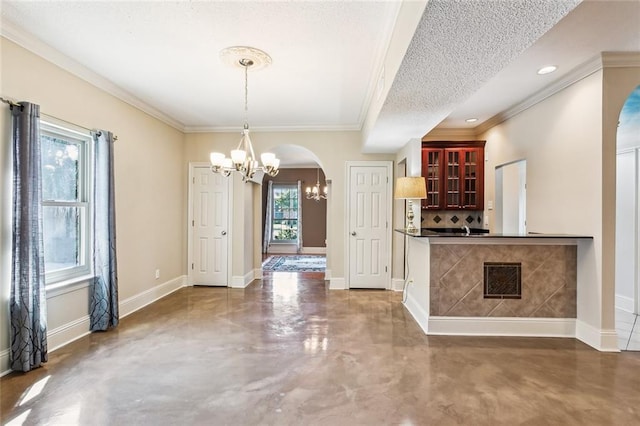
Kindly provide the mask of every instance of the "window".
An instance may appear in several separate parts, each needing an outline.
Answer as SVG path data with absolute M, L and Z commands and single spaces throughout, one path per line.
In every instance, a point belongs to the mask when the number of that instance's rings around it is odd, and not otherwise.
M 42 192 L 44 250 L 46 283 L 50 284 L 86 275 L 91 271 L 89 256 L 90 236 L 89 220 L 90 214 L 90 181 L 88 172 L 91 143 L 90 133 L 75 130 L 47 122 L 41 121 L 41 134 Z
M 291 243 L 296 241 L 298 236 L 298 190 L 297 185 L 287 185 L 274 183 L 272 187 L 272 239 L 271 243 Z

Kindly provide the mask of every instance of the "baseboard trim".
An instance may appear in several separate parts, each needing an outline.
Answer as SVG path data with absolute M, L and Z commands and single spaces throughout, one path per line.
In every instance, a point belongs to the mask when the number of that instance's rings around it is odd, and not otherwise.
M 254 279 L 254 274 L 255 274 L 254 270 L 252 270 L 248 272 L 243 276 L 233 276 L 232 279 L 231 288 L 246 288 Z
M 325 269 L 325 275 L 324 277 L 325 281 L 330 281 L 331 279 L 331 269 Z
M 89 334 L 90 334 L 90 319 L 89 315 L 87 315 L 48 331 L 47 336 L 48 351 L 52 352 L 64 346 Z
M 270 244 L 267 250 L 267 254 L 271 255 L 274 254 L 295 254 L 298 252 L 298 248 L 296 244 Z
M 615 297 L 615 308 L 618 309 L 631 313 L 634 313 L 635 307 L 634 299 L 624 296 L 616 294 Z
M 425 334 L 429 334 L 429 316 L 427 311 L 423 309 L 411 293 L 408 293 L 404 305 L 411 315 L 418 324 Z
M 120 313 L 120 318 L 123 318 L 172 293 L 187 285 L 187 275 L 182 275 L 129 298 L 124 300 L 119 303 Z
M 339 278 L 335 277 L 337 278 L 330 278 L 329 281 L 329 289 L 332 290 L 345 290 L 347 289 L 345 279 L 343 278 Z
M 614 330 L 598 329 L 580 320 L 576 320 L 576 338 L 586 344 L 602 352 L 620 352 L 617 339 L 617 332 Z
M 9 367 L 9 349 L 4 349 L 6 350 L 0 351 L 0 377 L 2 377 L 12 372 L 12 371 Z
M 253 270 L 253 278 L 258 280 L 263 279 L 263 272 L 262 268 L 257 268 Z
M 326 247 L 303 247 L 301 251 L 301 254 L 326 254 Z
M 393 278 L 391 282 L 391 290 L 400 292 L 404 290 L 404 286 L 405 280 L 403 279 L 397 278 Z
M 493 336 L 534 337 L 558 337 L 571 338 L 575 337 L 576 320 L 571 318 L 552 318 L 488 317 L 448 317 L 430 316 L 428 323 L 428 335 Z

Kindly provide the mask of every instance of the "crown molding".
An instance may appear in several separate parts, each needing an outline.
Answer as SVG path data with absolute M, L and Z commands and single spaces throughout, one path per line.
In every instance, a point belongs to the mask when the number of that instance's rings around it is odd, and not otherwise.
M 515 116 L 541 102 L 551 96 L 570 86 L 603 68 L 603 55 L 599 54 L 582 64 L 576 67 L 568 73 L 521 102 L 502 112 L 495 115 L 475 128 L 476 133 L 479 135 L 487 131 L 493 127 Z
M 334 126 L 313 126 L 272 126 L 260 127 L 250 126 L 250 132 L 316 132 L 344 132 L 361 131 L 360 126 L 356 125 Z M 242 127 L 223 127 L 201 126 L 185 126 L 183 132 L 187 134 L 194 133 L 242 133 Z
M 613 68 L 636 67 L 640 67 L 640 52 L 603 52 L 601 56 L 602 56 L 602 64 L 603 68 Z
M 461 140 L 474 140 L 477 136 L 475 128 L 435 128 L 422 137 L 422 142 L 431 141 L 436 141 L 456 139 Z
M 117 85 L 52 47 L 33 35 L 27 32 L 12 22 L 3 17 L 0 20 L 0 35 L 57 66 L 128 104 L 180 131 L 184 132 L 185 127 L 183 124 L 141 100 L 130 93 L 124 90 Z

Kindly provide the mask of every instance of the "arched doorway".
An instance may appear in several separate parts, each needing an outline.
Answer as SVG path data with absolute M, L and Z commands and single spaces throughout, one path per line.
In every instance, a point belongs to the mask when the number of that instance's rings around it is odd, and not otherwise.
M 261 192 L 261 234 L 262 260 L 267 261 L 271 256 L 286 255 L 295 255 L 307 257 L 322 257 L 323 263 L 327 250 L 328 199 L 324 196 L 328 183 L 318 158 L 310 149 L 296 145 L 280 145 L 270 149 L 280 160 L 280 173 L 275 177 L 264 176 Z M 319 184 L 319 196 L 314 197 L 315 184 Z M 308 263 L 299 259 L 301 264 Z
M 619 347 L 623 350 L 640 350 L 640 325 L 638 319 L 640 312 L 640 203 L 640 85 L 628 97 L 621 111 L 617 133 L 616 172 L 616 214 L 615 299 L 616 327 Z

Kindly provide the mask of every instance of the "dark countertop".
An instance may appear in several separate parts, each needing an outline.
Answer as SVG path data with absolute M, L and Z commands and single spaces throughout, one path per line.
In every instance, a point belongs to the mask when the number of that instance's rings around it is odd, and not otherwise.
M 470 238 L 474 239 L 507 238 L 538 239 L 593 239 L 592 236 L 575 235 L 565 234 L 545 234 L 539 233 L 517 234 L 487 233 L 482 233 L 467 235 L 461 229 L 460 233 L 442 232 L 429 231 L 424 228 L 418 233 L 414 234 L 407 233 L 404 229 L 395 229 L 395 231 L 408 236 L 419 238 Z

